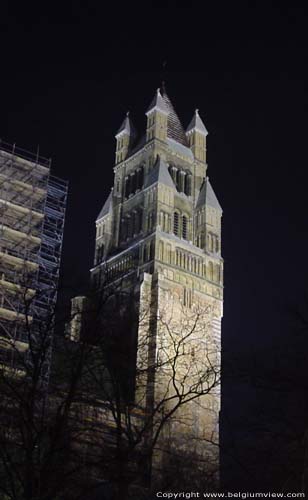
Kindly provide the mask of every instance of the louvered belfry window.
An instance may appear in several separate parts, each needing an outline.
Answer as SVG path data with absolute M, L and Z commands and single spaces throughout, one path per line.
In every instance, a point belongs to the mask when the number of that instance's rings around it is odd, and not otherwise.
M 173 231 L 176 236 L 180 235 L 179 234 L 179 214 L 176 212 L 174 212 L 174 226 Z
M 183 214 L 182 221 L 182 235 L 183 239 L 187 240 L 187 227 L 188 229 L 187 217 L 184 215 Z

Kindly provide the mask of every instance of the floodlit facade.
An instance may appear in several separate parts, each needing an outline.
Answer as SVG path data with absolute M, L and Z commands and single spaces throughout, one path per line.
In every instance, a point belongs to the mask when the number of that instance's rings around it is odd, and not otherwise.
M 30 331 L 40 331 L 40 325 L 52 315 L 56 300 L 61 254 L 67 191 L 67 182 L 51 175 L 50 160 L 39 157 L 0 141 L 0 326 L 1 358 L 12 362 L 17 348 L 19 352 L 27 351 Z
M 146 113 L 147 121 L 145 133 L 138 137 L 128 113 L 116 135 L 116 146 L 113 187 L 96 220 L 96 238 L 94 266 L 91 270 L 91 282 L 95 290 L 120 289 L 133 296 L 138 318 L 133 325 L 121 325 L 124 336 L 132 336 L 127 348 L 135 348 L 134 404 L 147 416 L 151 415 L 151 439 L 155 440 L 156 431 L 165 415 L 170 412 L 171 416 L 160 432 L 151 467 L 154 478 L 159 476 L 172 456 L 182 456 L 186 466 L 193 470 L 193 457 L 198 457 L 207 464 L 216 482 L 219 474 L 220 353 L 221 349 L 221 322 L 223 310 L 223 260 L 221 254 L 221 224 L 222 210 L 207 174 L 206 149 L 207 131 L 197 109 L 185 131 L 165 89 L 158 89 Z M 71 338 L 77 339 L 82 328 L 82 312 L 86 307 L 86 297 L 76 297 L 72 303 L 73 320 L 71 326 Z M 123 304 L 121 301 L 113 318 L 113 325 L 120 320 Z M 127 367 L 127 378 L 132 368 Z M 108 327 L 101 333 L 106 334 Z

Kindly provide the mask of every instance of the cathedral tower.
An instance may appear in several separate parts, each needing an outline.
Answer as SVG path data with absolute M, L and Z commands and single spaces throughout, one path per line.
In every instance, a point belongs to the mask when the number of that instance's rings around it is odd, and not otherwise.
M 96 221 L 96 240 L 95 259 L 91 274 L 93 286 L 99 289 L 108 274 L 108 283 L 124 283 L 127 288 L 134 287 L 139 316 L 151 318 L 138 324 L 136 334 L 137 344 L 144 338 L 143 346 L 136 354 L 136 368 L 160 366 L 150 378 L 148 374 L 144 382 L 147 386 L 146 396 L 140 396 L 137 386 L 135 397 L 140 405 L 151 409 L 165 395 L 164 413 L 170 410 L 176 397 L 187 403 L 174 410 L 176 418 L 163 433 L 163 445 L 179 449 L 188 457 L 193 448 L 199 456 L 212 458 L 213 468 L 218 464 L 218 427 L 220 404 L 220 337 L 223 291 L 223 262 L 221 254 L 221 222 L 222 210 L 207 175 L 206 150 L 207 131 L 197 109 L 185 131 L 165 89 L 158 89 L 146 112 L 147 122 L 144 134 L 138 139 L 130 117 L 126 116 L 116 136 L 116 156 L 114 170 L 114 185 Z M 165 455 L 161 451 L 158 459 L 163 462 Z

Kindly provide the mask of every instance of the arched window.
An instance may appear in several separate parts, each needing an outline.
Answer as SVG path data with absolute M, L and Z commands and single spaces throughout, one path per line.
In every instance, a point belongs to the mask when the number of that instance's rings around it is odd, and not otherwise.
M 164 212 L 162 211 L 160 211 L 159 216 L 159 225 L 161 230 L 164 230 L 163 226 L 164 222 Z
M 152 230 L 153 222 L 153 216 L 151 211 L 148 215 L 148 231 L 151 231 Z
M 150 244 L 150 260 L 153 260 L 154 258 L 155 249 L 154 246 L 154 241 L 152 240 Z
M 159 260 L 163 261 L 164 259 L 164 244 L 161 240 L 159 243 Z
M 203 233 L 201 233 L 200 238 L 200 248 L 204 248 L 204 241 L 205 237 Z
M 177 236 L 179 236 L 179 214 L 176 212 L 174 212 L 173 229 L 173 233 Z
M 138 186 L 139 184 L 139 189 L 142 189 L 144 182 L 144 166 L 141 166 L 139 173 L 139 179 Z
M 186 174 L 185 179 L 185 187 L 184 191 L 187 196 L 190 196 L 191 194 L 191 190 L 192 178 L 191 174 Z
M 220 238 L 216 237 L 215 245 L 215 249 L 216 253 L 219 253 L 219 239 Z
M 186 216 L 184 214 L 182 217 L 182 235 L 183 239 L 187 240 L 188 232 L 188 221 Z
M 132 218 L 129 214 L 126 219 L 127 227 L 127 237 L 130 238 L 132 237 L 133 231 L 132 233 L 133 229 Z
M 142 209 L 139 209 L 137 214 L 138 216 L 137 235 L 138 234 L 141 232 L 142 228 L 142 218 L 143 214 Z
M 172 262 L 172 256 L 171 245 L 169 244 L 168 243 L 166 248 L 167 250 L 167 261 L 170 265 Z
M 197 259 L 193 258 L 193 272 L 196 273 L 196 260 Z
M 134 189 L 134 178 L 133 174 L 130 174 L 129 177 L 129 197 L 132 193 L 133 195 Z
M 129 188 L 130 186 L 129 177 L 126 177 L 125 180 L 125 198 L 128 198 L 129 194 Z
M 124 242 L 127 238 L 127 221 L 126 216 L 124 219 L 123 217 L 121 221 L 122 225 L 122 239 Z
M 210 261 L 208 265 L 208 279 L 212 281 L 213 281 L 213 263 Z
M 219 283 L 220 283 L 220 265 L 218 264 L 214 267 L 216 268 L 215 271 L 215 281 Z
M 97 257 L 96 261 L 97 261 L 96 263 L 98 264 L 102 262 L 104 255 L 104 245 L 99 245 L 101 246 L 97 247 Z
M 178 191 L 180 191 L 181 181 L 181 173 L 180 169 L 177 169 L 176 174 L 176 187 Z
M 133 194 L 135 193 L 138 187 L 137 171 L 136 173 L 136 170 L 133 174 L 132 179 L 132 190 Z
M 210 237 L 210 251 L 213 252 L 214 252 L 214 237 L 215 239 L 214 235 L 211 234 Z

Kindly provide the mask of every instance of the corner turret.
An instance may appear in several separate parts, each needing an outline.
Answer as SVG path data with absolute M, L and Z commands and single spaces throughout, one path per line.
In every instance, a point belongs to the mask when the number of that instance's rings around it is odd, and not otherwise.
M 201 162 L 206 163 L 206 137 L 208 133 L 206 128 L 202 120 L 199 115 L 198 109 L 196 109 L 193 117 L 190 123 L 187 128 L 186 133 L 187 138 L 189 143 L 189 147 L 190 147 L 196 160 Z
M 132 143 L 136 137 L 136 132 L 134 127 L 129 116 L 129 112 L 128 111 L 124 120 L 115 137 L 117 142 L 116 147 L 116 164 L 117 164 L 126 159 L 127 156 L 131 147 Z

